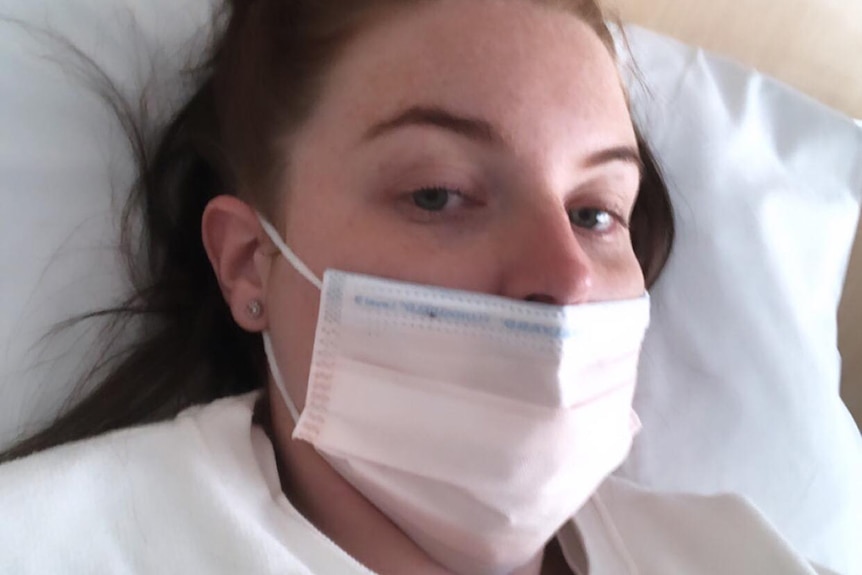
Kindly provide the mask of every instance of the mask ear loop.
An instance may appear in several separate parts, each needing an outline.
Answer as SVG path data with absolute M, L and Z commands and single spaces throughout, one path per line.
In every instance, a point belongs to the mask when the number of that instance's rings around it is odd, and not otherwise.
M 264 231 L 288 262 L 293 266 L 295 270 L 319 290 L 323 290 L 323 283 L 285 243 L 278 232 L 261 214 L 257 213 L 258 218 Z M 270 371 L 279 392 L 295 423 L 299 421 L 299 413 L 294 403 L 290 398 L 276 362 L 270 337 L 268 331 L 262 333 L 265 353 Z
M 296 425 L 299 419 L 299 413 L 294 403 L 289 396 L 275 360 L 270 337 L 268 331 L 262 333 L 265 352 L 270 371 L 281 396 L 293 419 Z
M 268 236 L 278 248 L 282 254 L 295 269 L 299 273 L 320 291 L 323 289 L 323 283 L 294 253 L 284 242 L 277 231 L 262 215 L 258 214 L 261 225 Z

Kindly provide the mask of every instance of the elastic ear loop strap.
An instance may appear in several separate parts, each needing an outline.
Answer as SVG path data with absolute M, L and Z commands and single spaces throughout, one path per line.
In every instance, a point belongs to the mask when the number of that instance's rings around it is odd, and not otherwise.
M 285 404 L 290 412 L 295 424 L 297 424 L 299 419 L 299 413 L 294 403 L 289 396 L 277 365 L 275 359 L 269 334 L 265 331 L 263 334 L 263 341 L 267 360 L 270 372 L 281 395 Z
M 263 228 L 271 240 L 278 247 L 282 254 L 295 269 L 299 273 L 313 285 L 322 291 L 323 287 L 323 283 L 299 258 L 285 243 L 278 232 L 262 215 L 258 214 L 258 217 Z
M 258 218 L 264 231 L 270 239 L 278 248 L 287 261 L 293 266 L 295 270 L 319 290 L 323 290 L 323 283 L 285 243 L 278 232 L 259 212 Z M 289 396 L 280 371 L 276 362 L 270 337 L 268 331 L 263 331 L 263 339 L 264 347 L 270 372 L 281 395 L 295 423 L 299 421 L 299 413 L 294 403 Z

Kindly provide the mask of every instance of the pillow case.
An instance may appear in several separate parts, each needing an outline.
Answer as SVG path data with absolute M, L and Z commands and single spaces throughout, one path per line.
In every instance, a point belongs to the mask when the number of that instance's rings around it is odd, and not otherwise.
M 72 47 L 78 48 L 113 80 L 119 92 L 136 102 L 146 86 L 150 111 L 155 117 L 166 115 L 188 89 L 186 76 L 181 73 L 205 44 L 217 0 L 113 0 L 0 0 L 0 209 L 0 446 L 8 445 L 22 428 L 33 429 L 50 418 L 62 404 L 76 375 L 85 368 L 102 325 L 94 321 L 83 322 L 45 338 L 58 322 L 116 303 L 124 293 L 125 272 L 117 250 L 119 233 L 117 217 L 133 178 L 133 164 L 126 137 L 111 110 L 99 93 L 106 85 L 87 64 L 73 54 Z
M 637 407 L 645 427 L 621 473 L 656 489 L 702 492 L 733 491 L 749 496 L 805 556 L 840 572 L 853 574 L 862 568 L 855 546 L 861 535 L 862 502 L 854 491 L 862 482 L 859 437 L 838 397 L 838 357 L 835 345 L 835 311 L 858 210 L 862 176 L 859 130 L 842 117 L 762 77 L 715 57 L 633 28 L 629 38 L 647 83 L 632 83 L 634 109 L 669 176 L 679 223 L 679 238 L 672 260 L 653 294 L 653 324 L 645 346 Z M 0 100 L 0 340 L 0 445 L 8 443 L 20 429 L 37 425 L 56 412 L 98 335 L 98 323 L 84 323 L 48 339 L 42 338 L 56 323 L 115 301 L 124 289 L 121 263 L 116 254 L 116 214 L 133 175 L 124 137 L 106 104 L 95 95 L 85 69 L 64 56 L 63 36 L 93 58 L 128 96 L 139 94 L 152 71 L 158 74 L 149 96 L 155 114 L 168 112 L 188 89 L 179 73 L 205 43 L 216 0 L 68 0 L 60 4 L 46 0 L 0 0 Z M 56 31 L 55 39 L 39 30 Z
M 654 489 L 702 493 L 733 492 L 748 496 L 804 556 L 841 573 L 862 573 L 862 438 L 839 394 L 841 367 L 837 346 L 836 315 L 859 214 L 862 191 L 862 131 L 849 119 L 777 82 L 729 61 L 632 26 L 626 30 L 631 55 L 620 41 L 636 118 L 665 170 L 677 216 L 678 237 L 668 268 L 652 291 L 653 321 L 644 347 L 636 406 L 645 426 L 620 474 Z

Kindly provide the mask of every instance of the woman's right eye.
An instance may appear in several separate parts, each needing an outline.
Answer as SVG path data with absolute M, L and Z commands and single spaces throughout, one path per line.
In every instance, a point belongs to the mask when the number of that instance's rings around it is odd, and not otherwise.
M 414 205 L 421 210 L 429 212 L 440 212 L 447 208 L 453 199 L 453 196 L 457 197 L 461 196 L 460 192 L 441 187 L 430 187 L 411 192 L 411 198 Z

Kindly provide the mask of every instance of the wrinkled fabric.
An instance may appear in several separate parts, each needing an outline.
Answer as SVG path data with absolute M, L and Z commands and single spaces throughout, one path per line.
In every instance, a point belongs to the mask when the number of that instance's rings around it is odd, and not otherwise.
M 258 392 L 187 410 L 173 421 L 121 431 L 57 448 L 0 467 L 0 573 L 20 575 L 62 574 L 67 575 L 119 574 L 124 575 L 374 575 L 320 532 L 293 507 L 281 491 L 273 447 L 265 433 L 251 421 Z M 809 567 L 750 504 L 740 497 L 660 494 L 611 478 L 558 534 L 558 540 L 576 575 L 581 539 L 594 575 L 811 575 Z

